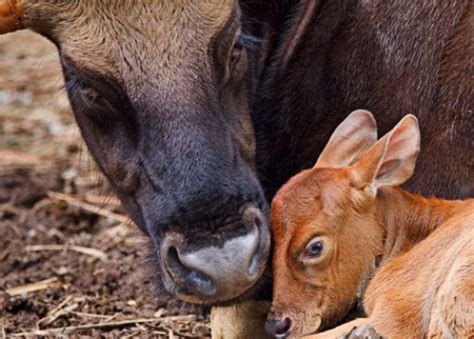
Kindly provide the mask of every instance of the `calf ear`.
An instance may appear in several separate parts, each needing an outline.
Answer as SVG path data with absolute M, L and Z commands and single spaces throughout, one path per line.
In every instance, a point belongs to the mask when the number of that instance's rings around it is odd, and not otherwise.
M 420 134 L 417 117 L 411 115 L 407 115 L 388 133 L 363 154 L 357 162 L 353 166 L 353 172 L 357 183 L 362 187 L 367 187 L 372 188 L 376 191 L 377 187 L 386 186 L 400 185 L 410 178 L 413 173 L 416 161 L 420 148 Z
M 371 112 L 363 110 L 354 111 L 336 128 L 318 159 L 314 167 L 319 168 L 323 167 L 340 168 L 349 166 L 365 151 L 377 141 L 377 128 L 375 120 Z

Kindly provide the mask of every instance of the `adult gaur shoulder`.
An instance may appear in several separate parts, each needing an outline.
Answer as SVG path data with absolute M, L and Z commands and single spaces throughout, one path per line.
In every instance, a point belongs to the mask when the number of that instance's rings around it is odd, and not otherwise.
M 417 171 L 407 188 L 424 194 L 450 198 L 472 196 L 474 184 L 473 138 L 474 46 L 472 1 L 348 0 L 278 0 L 273 1 L 235 0 L 114 1 L 0 0 L 0 33 L 28 27 L 56 43 L 63 67 L 68 94 L 82 135 L 101 170 L 110 180 L 134 221 L 149 237 L 153 245 L 158 282 L 168 293 L 185 301 L 210 304 L 232 302 L 254 296 L 263 279 L 270 245 L 266 213 L 268 200 L 289 177 L 312 163 L 337 125 L 354 109 L 365 108 L 373 111 L 383 133 L 406 113 L 416 114 L 422 126 L 423 144 Z M 266 287 L 256 294 L 262 298 L 269 297 L 270 289 Z

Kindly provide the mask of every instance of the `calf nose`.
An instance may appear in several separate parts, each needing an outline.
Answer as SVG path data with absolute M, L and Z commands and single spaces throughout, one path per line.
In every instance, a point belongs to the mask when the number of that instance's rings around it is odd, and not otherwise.
M 292 322 L 290 318 L 288 317 L 279 317 L 275 318 L 271 318 L 267 319 L 265 326 L 266 332 L 270 335 L 277 338 L 284 338 L 288 336 L 290 334 L 292 326 Z
M 186 244 L 178 240 L 181 237 L 171 234 L 166 236 L 162 246 L 162 256 L 164 267 L 172 281 L 177 295 L 183 300 L 193 302 L 203 302 L 224 301 L 232 299 L 240 295 L 253 286 L 263 272 L 269 252 L 270 238 L 268 227 L 264 215 L 252 205 L 245 205 L 241 214 L 241 218 L 245 225 L 246 233 L 229 239 L 218 245 L 213 245 L 196 249 L 196 244 Z

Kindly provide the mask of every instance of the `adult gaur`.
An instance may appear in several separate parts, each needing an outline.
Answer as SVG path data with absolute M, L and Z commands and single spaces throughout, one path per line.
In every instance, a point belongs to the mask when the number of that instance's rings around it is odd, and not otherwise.
M 355 108 L 365 108 L 374 112 L 382 134 L 406 113 L 416 114 L 422 126 L 423 146 L 416 173 L 407 188 L 424 194 L 450 198 L 472 196 L 474 187 L 473 134 L 474 50 L 472 1 L 350 0 L 195 0 L 117 1 L 0 0 L 0 33 L 27 27 L 50 39 L 58 48 L 71 104 L 83 136 L 97 164 L 111 182 L 133 220 L 153 242 L 158 282 L 169 294 L 189 302 L 214 304 L 258 297 L 268 298 L 270 293 L 263 278 L 270 246 L 266 216 L 267 202 L 286 179 L 303 168 L 310 166 L 336 126 Z

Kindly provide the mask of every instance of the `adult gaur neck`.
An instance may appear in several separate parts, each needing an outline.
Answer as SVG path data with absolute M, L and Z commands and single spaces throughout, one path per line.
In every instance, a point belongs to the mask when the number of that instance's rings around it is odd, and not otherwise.
M 426 198 L 420 195 L 412 194 L 398 187 L 380 189 L 376 199 L 376 218 L 380 227 L 378 231 L 383 232 L 384 236 L 384 240 L 382 256 L 382 260 L 395 256 L 407 251 L 414 245 L 420 242 L 428 236 L 448 219 L 455 215 L 466 204 L 472 204 L 472 200 L 463 201 L 447 200 L 435 198 Z
M 472 171 L 466 155 L 472 148 L 463 131 L 470 128 L 469 109 L 472 97 L 470 93 L 462 93 L 470 86 L 460 86 L 472 63 L 462 61 L 468 48 L 470 11 L 467 1 L 436 3 L 430 2 L 422 3 L 404 0 L 390 1 L 314 1 L 310 0 L 292 1 L 242 2 L 242 8 L 248 15 L 246 28 L 261 41 L 257 52 L 258 70 L 252 73 L 256 84 L 251 107 L 257 139 L 257 166 L 261 183 L 269 199 L 283 183 L 296 173 L 311 166 L 332 132 L 350 111 L 361 108 L 373 111 L 379 123 L 379 132 L 384 133 L 407 113 L 414 113 L 420 120 L 424 137 L 430 141 L 423 150 L 413 178 L 404 187 L 409 190 L 450 199 L 472 196 Z M 442 93 L 455 93 L 456 100 Z
M 330 133 L 339 121 L 338 112 L 328 106 L 327 95 L 337 96 L 336 92 L 328 93 L 327 69 L 329 53 L 335 36 L 342 24 L 353 10 L 355 1 L 302 1 L 293 1 L 269 2 L 266 13 L 263 17 L 266 25 L 255 34 L 262 39 L 258 70 L 255 74 L 258 82 L 253 103 L 254 126 L 257 131 L 257 157 L 260 179 L 269 199 L 287 179 L 302 169 L 310 166 L 313 160 L 320 152 Z M 341 119 L 348 111 L 344 107 L 344 114 L 341 110 Z

